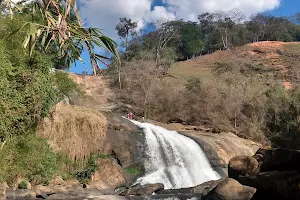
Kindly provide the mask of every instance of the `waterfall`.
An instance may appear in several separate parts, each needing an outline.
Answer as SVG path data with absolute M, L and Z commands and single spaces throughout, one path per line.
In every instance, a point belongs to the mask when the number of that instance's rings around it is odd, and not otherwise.
M 144 162 L 145 168 L 145 175 L 138 179 L 136 183 L 144 184 L 157 183 L 163 183 L 166 189 L 175 189 L 193 187 L 207 181 L 213 180 L 217 180 L 221 178 L 218 173 L 213 170 L 210 165 L 208 160 L 199 145 L 193 140 L 174 131 L 170 131 L 164 128 L 147 123 L 142 123 L 132 120 L 131 121 L 136 125 L 143 128 L 145 134 L 147 147 L 146 146 L 147 154 L 147 158 Z

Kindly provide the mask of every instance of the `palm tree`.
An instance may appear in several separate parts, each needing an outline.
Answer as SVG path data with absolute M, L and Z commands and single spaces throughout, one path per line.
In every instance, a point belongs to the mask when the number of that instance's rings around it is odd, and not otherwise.
M 116 44 L 113 40 L 106 36 L 97 28 L 89 28 L 83 27 L 78 11 L 76 3 L 76 0 L 39 0 L 29 3 L 31 0 L 24 0 L 17 4 L 12 2 L 12 0 L 6 0 L 10 12 L 10 16 L 13 18 L 16 14 L 21 13 L 24 9 L 28 9 L 33 15 L 36 14 L 40 15 L 44 22 L 29 21 L 25 21 L 22 27 L 11 34 L 21 31 L 26 31 L 27 33 L 22 47 L 29 49 L 30 56 L 37 45 L 37 44 L 46 50 L 50 45 L 54 45 L 58 52 L 58 56 L 65 59 L 66 65 L 70 65 L 77 60 L 83 61 L 80 56 L 83 49 L 86 48 L 89 54 L 91 65 L 94 75 L 96 75 L 97 70 L 101 71 L 99 63 L 100 62 L 108 66 L 107 60 L 110 58 L 95 53 L 95 47 L 99 47 L 103 49 L 106 49 L 110 52 L 119 60 L 118 53 L 116 49 Z M 0 4 L 4 2 L 0 0 Z

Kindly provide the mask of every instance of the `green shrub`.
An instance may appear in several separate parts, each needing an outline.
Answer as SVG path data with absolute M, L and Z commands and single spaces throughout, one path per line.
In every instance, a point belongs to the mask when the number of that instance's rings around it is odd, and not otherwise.
M 129 167 L 124 169 L 126 174 L 127 174 L 131 176 L 135 177 L 144 173 L 144 168 L 142 166 L 138 165 L 139 166 L 135 166 Z
M 45 183 L 49 181 L 55 175 L 59 172 L 59 168 L 63 165 L 60 162 L 59 157 L 50 147 L 46 140 L 39 138 L 31 134 L 27 135 L 10 138 L 12 139 L 7 140 L 0 150 L 0 181 L 6 181 L 9 183 L 13 183 L 19 177 L 24 177 L 29 181 L 37 184 L 41 183 Z
M 68 75 L 68 74 L 62 71 L 56 71 L 54 74 L 54 78 L 55 84 L 58 90 L 60 97 L 62 98 L 65 96 L 69 97 L 74 94 L 83 95 L 83 91 Z
M 18 186 L 18 189 L 27 189 L 28 187 L 28 183 L 24 180 L 22 180 Z
M 300 145 L 300 90 L 299 88 L 289 91 L 285 91 L 284 88 L 278 88 L 273 90 L 268 93 L 269 98 L 268 99 L 266 115 L 266 121 L 267 135 L 271 142 L 274 147 L 279 147 L 293 149 L 299 149 Z
M 107 159 L 111 157 L 112 156 L 108 155 L 99 154 L 97 155 L 92 155 L 89 160 L 86 166 L 81 170 L 77 171 L 74 175 L 77 180 L 81 183 L 86 183 L 90 180 L 92 176 L 99 168 L 96 162 L 96 161 L 98 158 Z
M 52 80 L 49 71 L 50 67 L 52 66 L 50 60 L 42 54 L 36 54 L 31 58 L 26 57 L 22 51 L 18 52 L 14 59 L 7 53 L 4 50 L 6 46 L 2 43 L 0 43 L 0 122 L 1 120 L 0 129 L 0 136 L 3 138 L 12 135 L 20 135 L 29 133 L 34 131 L 39 120 L 40 120 L 49 113 L 50 108 L 56 103 L 56 95 L 52 85 Z

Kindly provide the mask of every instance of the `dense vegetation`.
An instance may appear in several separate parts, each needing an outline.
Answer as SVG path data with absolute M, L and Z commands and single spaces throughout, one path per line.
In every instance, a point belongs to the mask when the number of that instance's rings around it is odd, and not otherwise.
M 277 74 L 276 70 L 266 68 L 264 64 L 257 65 L 250 57 L 240 58 L 237 47 L 249 43 L 268 40 L 281 41 L 300 41 L 300 26 L 296 23 L 297 19 L 293 17 L 289 18 L 266 16 L 259 14 L 248 20 L 244 20 L 243 15 L 235 10 L 227 13 L 205 13 L 198 16 L 199 22 L 186 22 L 182 20 L 154 24 L 155 30 L 149 33 L 139 36 L 128 26 L 126 38 L 127 47 L 121 56 L 122 64 L 113 64 L 106 72 L 112 76 L 112 85 L 119 86 L 120 101 L 134 106 L 130 109 L 140 116 L 166 122 L 175 121 L 195 125 L 205 125 L 211 127 L 216 131 L 232 131 L 240 136 L 275 146 L 298 149 L 300 143 L 299 130 L 299 112 L 298 79 L 293 82 L 293 89 L 286 91 L 281 83 L 285 77 Z M 179 87 L 176 78 L 169 74 L 169 70 L 173 63 L 179 60 L 184 60 L 211 53 L 218 50 L 228 50 L 232 51 L 227 59 L 216 60 L 212 68 L 212 75 L 205 79 L 191 76 L 184 87 Z M 298 71 L 294 57 L 298 55 L 295 50 L 288 55 L 287 61 L 293 71 Z M 116 28 L 119 32 L 126 22 L 133 24 L 135 22 L 123 18 Z M 271 74 L 270 78 L 265 74 Z M 182 76 L 186 72 L 182 71 Z
M 0 117 L 0 182 L 5 181 L 12 185 L 19 178 L 23 178 L 35 184 L 46 183 L 57 174 L 64 175 L 63 168 L 68 160 L 65 155 L 61 155 L 53 150 L 45 139 L 36 136 L 36 130 L 38 125 L 44 117 L 49 116 L 52 107 L 62 100 L 75 94 L 82 95 L 81 89 L 68 76 L 65 72 L 56 70 L 68 68 L 74 62 L 81 59 L 80 54 L 83 50 L 84 44 L 90 47 L 89 51 L 91 58 L 92 66 L 95 71 L 101 56 L 94 53 L 94 47 L 99 45 L 107 48 L 115 53 L 114 42 L 100 33 L 97 29 L 83 29 L 77 16 L 76 5 L 69 1 L 62 3 L 52 0 L 47 0 L 10 7 L 5 1 L 0 1 Z
M 229 49 L 249 43 L 263 41 L 286 41 L 284 42 L 300 41 L 300 27 L 297 23 L 299 19 L 298 15 L 289 18 L 281 17 L 268 16 L 261 14 L 254 15 L 250 20 L 246 20 L 243 14 L 236 10 L 228 12 L 203 13 L 198 16 L 198 21 L 195 22 L 179 20 L 168 22 L 163 22 L 159 21 L 153 24 L 155 31 L 145 34 L 138 34 L 135 32 L 136 24 L 129 19 L 121 18 L 119 23 L 116 28 L 121 38 L 126 38 L 126 51 L 124 54 L 124 59 L 129 60 L 135 57 L 142 51 L 151 51 L 156 60 L 172 55 L 177 60 L 184 60 L 219 50 Z

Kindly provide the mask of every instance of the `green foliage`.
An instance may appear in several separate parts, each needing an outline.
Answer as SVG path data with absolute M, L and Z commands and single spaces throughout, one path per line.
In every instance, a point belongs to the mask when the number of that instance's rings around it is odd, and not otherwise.
M 107 159 L 111 157 L 108 155 L 104 155 L 100 154 L 98 155 L 93 155 L 90 157 L 88 162 L 84 168 L 85 169 L 83 169 L 79 171 L 74 174 L 75 178 L 81 183 L 86 183 L 90 180 L 92 176 L 99 168 L 96 162 L 97 159 L 99 158 L 103 159 Z
M 300 128 L 299 130 L 300 124 L 300 118 L 299 120 L 300 112 L 300 89 L 298 88 L 292 91 L 285 91 L 284 88 L 276 88 L 268 93 L 269 97 L 266 109 L 267 109 L 266 120 L 267 135 L 270 139 L 274 147 L 280 147 L 292 149 L 299 149 L 300 143 Z
M 23 180 L 22 180 L 18 186 L 18 189 L 27 189 L 28 188 L 28 184 L 27 181 Z
M 124 169 L 126 174 L 131 175 L 129 176 L 135 177 L 144 173 L 144 171 L 145 171 L 143 167 L 139 165 L 131 167 L 129 167 Z
M 41 183 L 45 183 L 51 179 L 58 172 L 60 167 L 62 163 L 59 163 L 59 158 L 57 154 L 52 150 L 46 140 L 39 138 L 34 135 L 26 135 L 24 136 L 12 137 L 3 144 L 0 150 L 0 158 L 1 156 L 0 165 L 0 181 L 6 181 L 9 183 L 13 183 L 19 177 L 25 177 L 28 181 L 33 182 L 37 184 Z
M 81 96 L 85 93 L 83 91 L 68 75 L 68 74 L 62 71 L 58 71 L 54 73 L 54 78 L 55 84 L 58 90 L 60 98 L 65 96 L 69 97 L 73 94 L 75 93 Z
M 182 55 L 183 59 L 186 58 L 190 58 L 197 55 L 203 51 L 204 50 L 204 46 L 202 32 L 201 28 L 195 23 L 187 22 L 189 23 L 185 23 L 181 29 L 181 43 L 178 50 L 180 55 Z
M 49 70 L 52 65 L 50 60 L 44 54 L 36 53 L 30 58 L 26 56 L 20 48 L 9 50 L 5 44 L 0 43 L 0 57 L 1 61 L 0 66 L 0 118 L 1 122 L 0 129 L 0 135 L 2 138 L 10 135 L 17 135 L 26 134 L 34 131 L 38 121 L 48 114 L 51 107 L 56 101 L 56 95 L 52 85 L 52 81 Z M 9 51 L 6 54 L 5 49 Z

